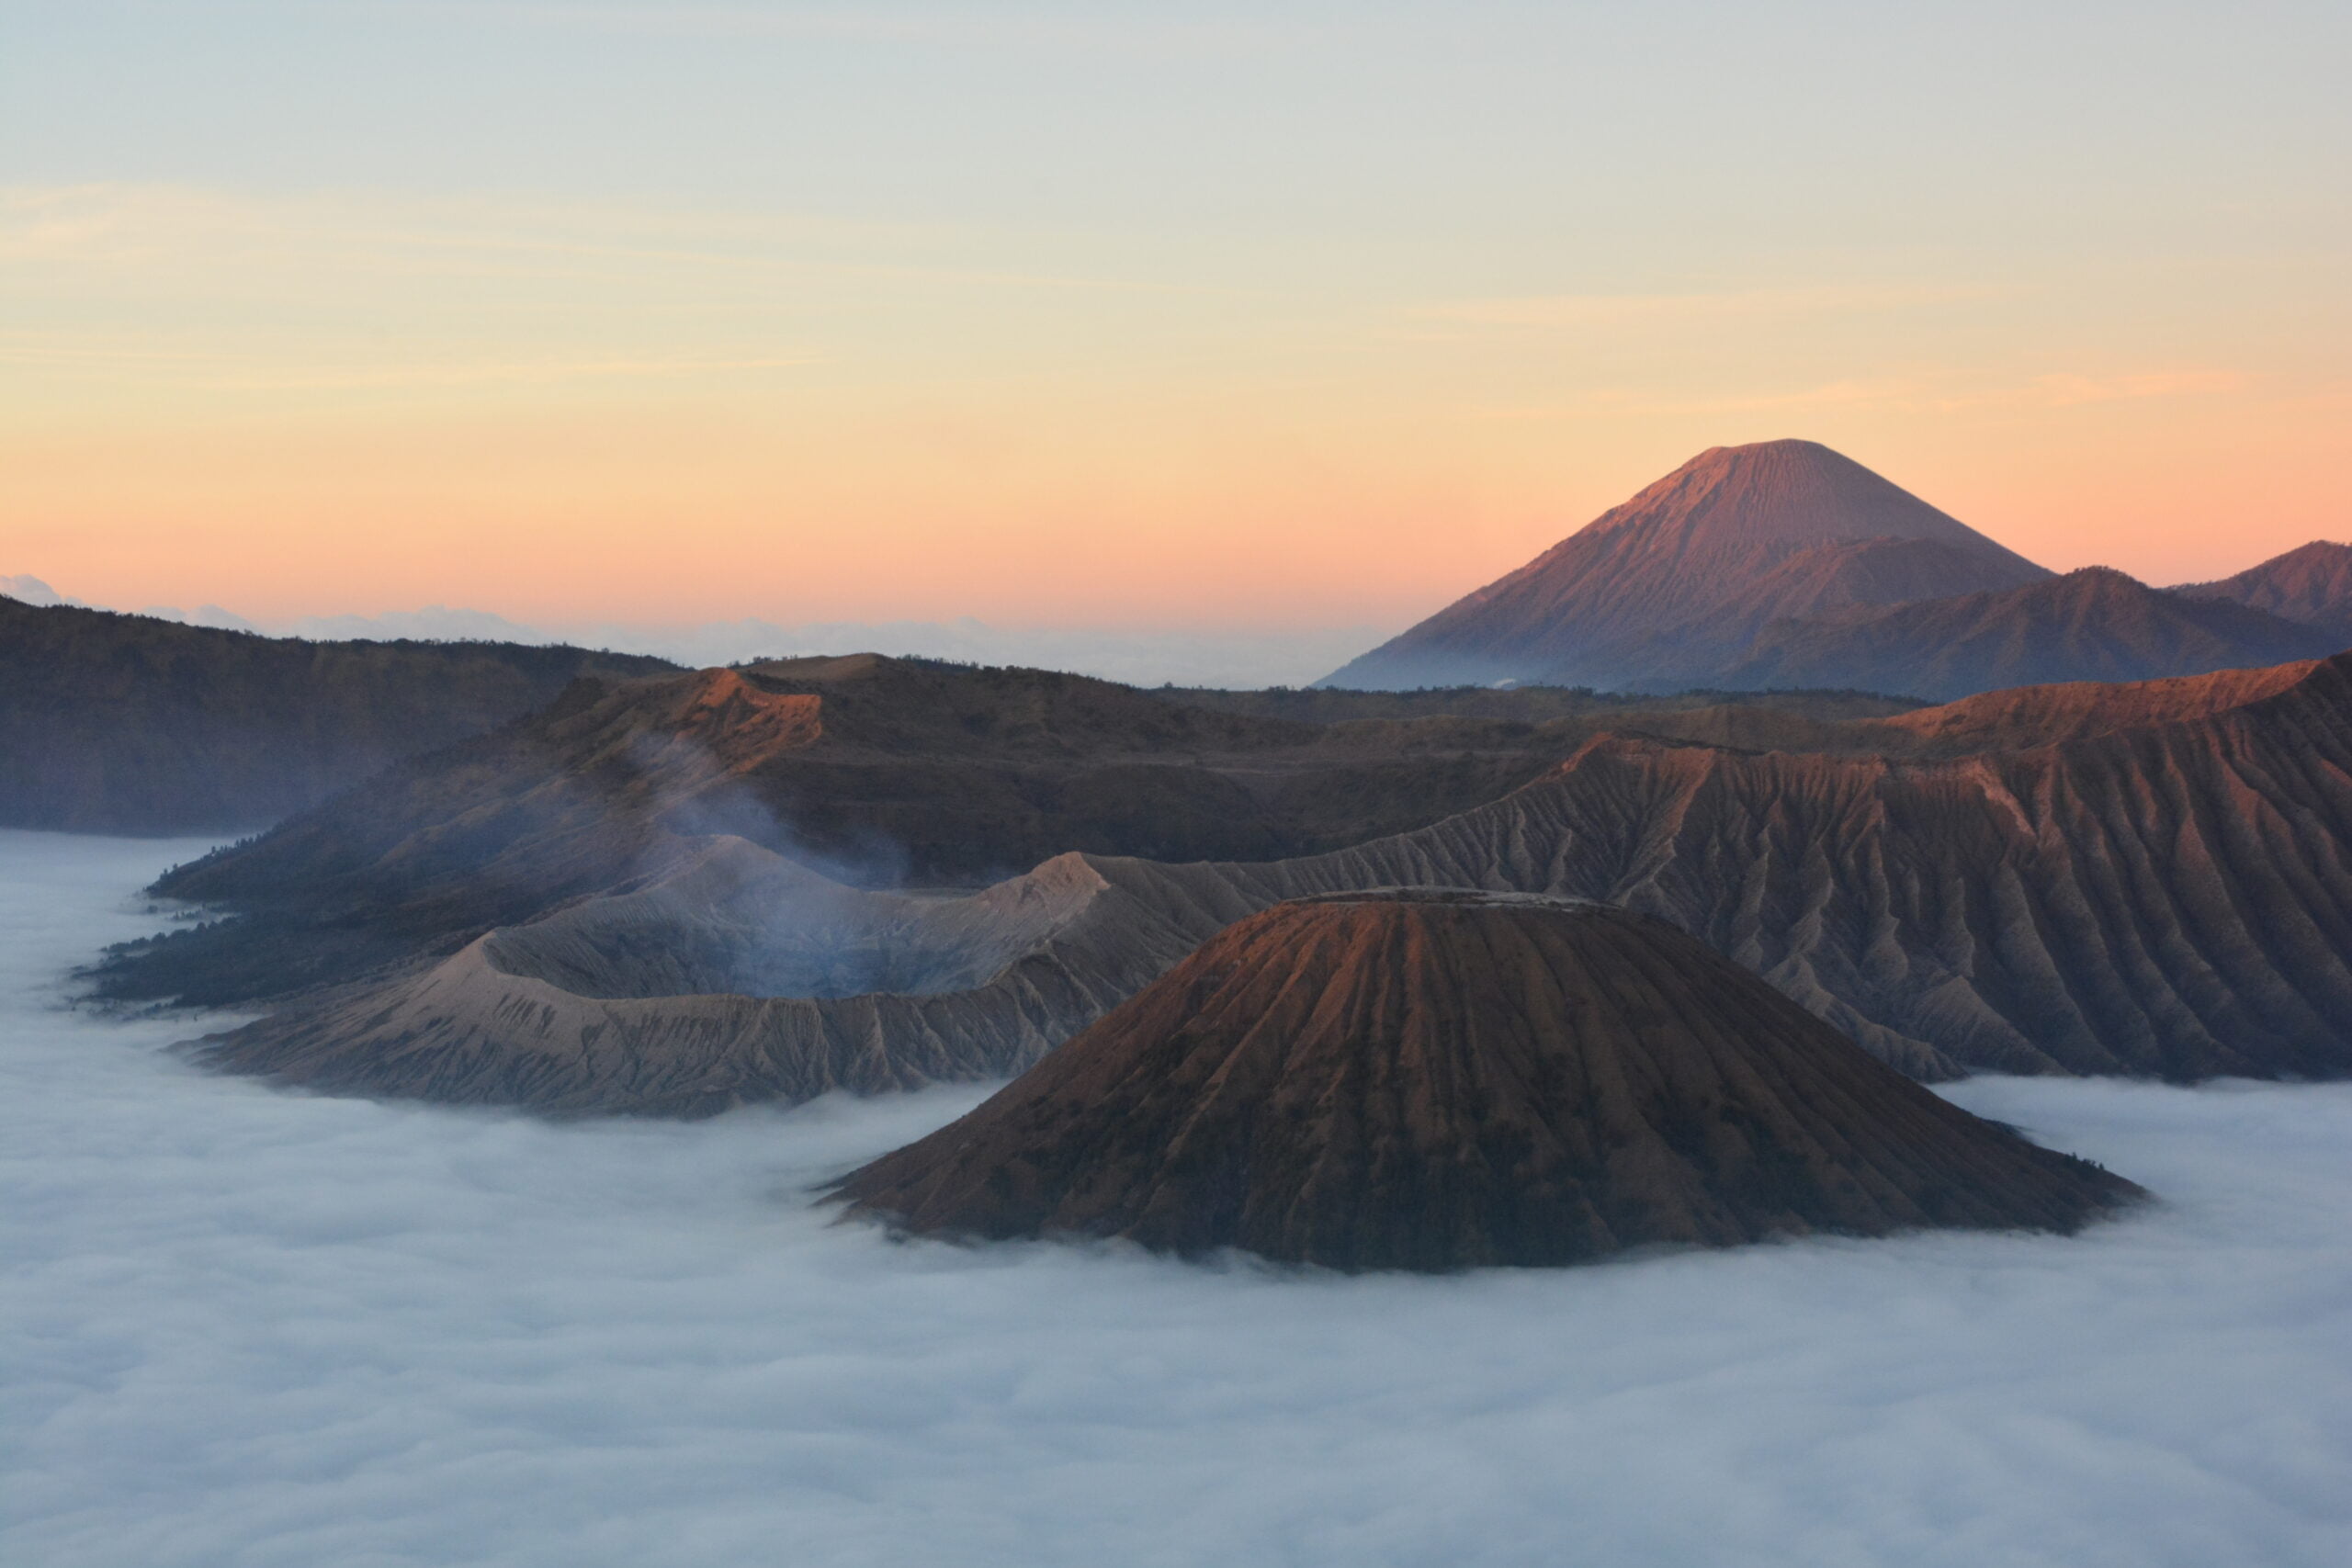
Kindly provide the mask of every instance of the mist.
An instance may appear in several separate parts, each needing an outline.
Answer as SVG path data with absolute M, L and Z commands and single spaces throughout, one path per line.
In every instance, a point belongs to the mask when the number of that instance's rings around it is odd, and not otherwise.
M 809 1205 L 811 1186 L 961 1113 L 986 1088 L 730 1113 L 709 1122 L 573 1122 L 303 1096 L 197 1071 L 166 1049 L 200 1025 L 66 1010 L 67 971 L 107 943 L 155 928 L 136 887 L 203 845 L 0 833 L 0 1561 L 51 1568 L 344 1565 L 1127 1564 L 2340 1564 L 2352 1549 L 2352 1087 L 1972 1080 L 1948 1093 L 2154 1189 L 2163 1201 L 2078 1236 L 1923 1235 L 1659 1256 L 1585 1269 L 1344 1279 L 1252 1265 L 1186 1266 L 1115 1248 L 899 1243 Z

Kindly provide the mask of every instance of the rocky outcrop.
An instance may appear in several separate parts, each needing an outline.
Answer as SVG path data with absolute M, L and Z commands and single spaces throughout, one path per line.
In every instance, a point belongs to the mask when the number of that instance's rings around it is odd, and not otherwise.
M 1810 442 L 1787 440 L 1710 449 L 1515 571 L 1478 590 L 1326 678 L 1325 686 L 1400 688 L 1515 682 L 1656 690 L 1715 683 L 1710 674 L 1737 662 L 1758 629 L 1774 620 L 1865 605 L 2021 587 L 2051 574 L 1839 454 Z M 1839 678 L 1821 684 L 1868 687 L 1870 682 Z
M 582 675 L 628 679 L 676 671 L 667 661 L 561 648 L 485 643 L 318 642 L 265 637 L 63 605 L 38 607 L 0 596 L 0 826 L 93 832 L 171 834 L 258 828 L 314 805 L 399 761 L 489 730 L 548 703 Z
M 1228 1247 L 1351 1271 L 1575 1264 L 1645 1245 L 1723 1246 L 1813 1231 L 1873 1235 L 1920 1226 L 2072 1230 L 2137 1195 L 2132 1184 L 1961 1111 L 1886 1067 L 1758 979 L 1661 920 L 1607 906 L 1518 895 L 1415 889 L 1343 895 L 1280 905 L 1229 929 L 963 1119 L 844 1178 L 836 1195 L 905 1231 L 970 1238 L 1114 1237 L 1188 1257 Z

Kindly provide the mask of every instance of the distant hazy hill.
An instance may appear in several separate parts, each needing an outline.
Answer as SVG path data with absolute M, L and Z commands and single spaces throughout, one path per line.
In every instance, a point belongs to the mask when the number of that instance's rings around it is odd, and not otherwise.
M 0 596 L 0 826 L 155 834 L 257 828 L 304 808 L 405 757 L 486 730 L 546 704 L 582 673 L 628 676 L 673 671 L 666 661 L 562 648 L 471 643 L 320 643 L 268 637 L 65 605 L 38 606 Z
M 2335 653 L 2343 640 L 2329 631 L 2225 600 L 2192 598 L 2152 589 L 2112 569 L 2090 568 L 2018 589 L 1854 611 L 1829 617 L 1780 622 L 1765 629 L 1748 658 L 1720 675 L 1725 687 L 1753 690 L 1838 682 L 1942 701 L 2007 687 L 2079 681 L 2132 682 L 2281 663 Z
M 1813 442 L 1787 440 L 1707 451 L 1524 566 L 1345 666 L 1321 684 L 1387 690 L 1509 681 L 1613 688 L 1706 684 L 1709 672 L 1737 661 L 1757 632 L 1774 620 L 1868 605 L 2020 587 L 2051 574 L 1849 459 Z
M 2231 577 L 2210 582 L 2179 585 L 2170 592 L 2186 597 L 2231 601 L 2327 629 L 2340 644 L 2352 643 L 2352 545 L 2314 540 Z

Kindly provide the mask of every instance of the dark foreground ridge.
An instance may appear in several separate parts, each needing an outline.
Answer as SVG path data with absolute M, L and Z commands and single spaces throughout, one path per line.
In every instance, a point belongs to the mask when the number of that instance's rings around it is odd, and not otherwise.
M 622 679 L 678 672 L 667 660 L 566 648 L 479 642 L 319 642 L 184 625 L 153 617 L 65 606 L 37 607 L 0 595 L 0 826 L 84 832 L 167 834 L 255 829 L 310 807 L 397 761 L 482 733 L 548 704 L 581 676 Z
M 1350 1271 L 1575 1264 L 1648 1244 L 1728 1245 L 1813 1231 L 1873 1235 L 1922 1226 L 2070 1231 L 2140 1194 L 2133 1184 L 1962 1111 L 1885 1066 L 1764 982 L 1664 921 L 1606 905 L 1517 894 L 1390 889 L 1287 902 L 1238 923 L 962 1120 L 849 1176 L 836 1190 L 853 1210 L 914 1232 L 975 1238 L 1118 1237 L 1187 1257 L 1227 1247 Z

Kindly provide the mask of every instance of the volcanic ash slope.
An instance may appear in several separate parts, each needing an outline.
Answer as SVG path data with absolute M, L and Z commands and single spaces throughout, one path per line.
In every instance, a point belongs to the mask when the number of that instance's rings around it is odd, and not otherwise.
M 1067 856 L 964 897 L 923 897 L 845 887 L 739 838 L 704 840 L 677 870 L 634 892 L 584 901 L 535 922 L 492 931 L 434 966 L 384 983 L 345 987 L 199 1044 L 201 1060 L 318 1091 L 526 1107 L 558 1114 L 709 1115 L 749 1100 L 799 1102 L 835 1089 L 869 1094 L 1011 1075 L 1161 972 L 1191 942 L 1102 898 L 1108 886 L 1083 856 Z
M 1819 1231 L 1872 1235 L 1921 1226 L 2069 1231 L 2139 1194 L 2133 1184 L 1960 1111 L 1883 1065 L 1750 973 L 1660 919 L 1584 901 L 1459 890 L 1392 889 L 1284 903 L 1233 926 L 964 1119 L 845 1178 L 838 1195 L 910 1231 L 973 1237 L 1115 1236 L 1182 1256 L 1227 1247 L 1347 1270 L 1568 1264 L 1655 1243 L 1720 1246 Z
M 1452 886 L 1603 899 L 1670 919 L 1915 1077 L 1989 1071 L 2336 1077 L 2352 1066 L 2352 655 L 2316 663 L 2139 685 L 2035 687 L 1875 722 L 1893 741 L 1962 753 L 1925 760 L 1740 750 L 1623 736 L 1594 740 L 1560 769 L 1504 798 L 1421 829 L 1327 854 L 1268 863 L 1166 863 L 1070 853 L 966 900 L 932 901 L 840 888 L 741 840 L 705 840 L 698 858 L 638 892 L 582 901 L 539 921 L 501 929 L 433 967 L 309 999 L 208 1043 L 210 1063 L 325 1090 L 586 1111 L 712 1111 L 738 1102 L 1012 1074 L 1133 994 L 1227 925 L 1286 898 L 1390 886 Z

